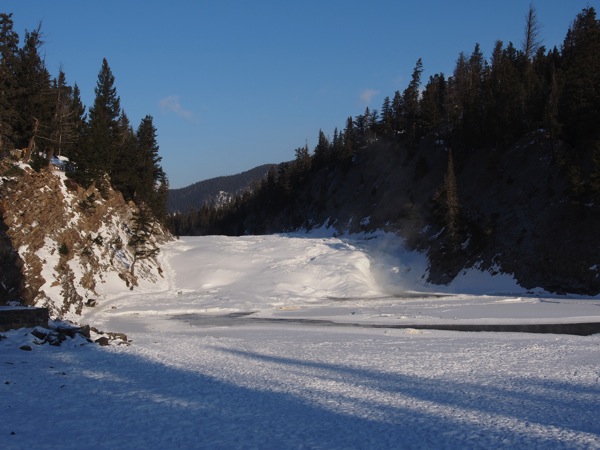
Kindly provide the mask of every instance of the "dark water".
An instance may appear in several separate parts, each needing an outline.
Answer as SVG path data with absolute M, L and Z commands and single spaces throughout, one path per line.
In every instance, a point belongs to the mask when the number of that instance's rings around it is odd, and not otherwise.
M 517 332 L 528 333 L 561 334 L 584 336 L 600 333 L 600 323 L 596 322 L 587 323 L 533 324 L 406 324 L 399 325 L 389 324 L 340 323 L 329 320 L 294 318 L 265 318 L 251 317 L 255 312 L 239 312 L 222 315 L 185 314 L 172 316 L 173 319 L 180 320 L 198 327 L 207 327 L 240 326 L 260 323 L 326 326 L 387 329 L 420 329 L 474 332 Z

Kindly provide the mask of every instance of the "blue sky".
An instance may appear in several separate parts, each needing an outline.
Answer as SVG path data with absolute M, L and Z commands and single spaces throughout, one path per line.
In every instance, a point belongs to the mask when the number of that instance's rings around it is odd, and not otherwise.
M 387 0 L 362 1 L 348 0 L 256 0 L 252 1 L 230 0 L 109 0 L 97 1 L 65 0 L 1 0 L 0 12 L 12 12 L 16 30 L 21 37 L 25 29 L 33 30 L 41 20 L 46 43 L 43 49 L 49 71 L 56 76 L 61 63 L 70 84 L 78 83 L 85 105 L 91 105 L 102 58 L 106 57 L 116 79 L 116 87 L 123 107 L 135 128 L 147 113 L 154 117 L 163 165 L 173 189 L 212 177 L 234 174 L 264 163 L 277 163 L 293 159 L 295 149 L 306 144 L 313 149 L 320 129 L 331 136 L 335 127 L 342 129 L 348 116 L 362 114 L 367 106 L 379 110 L 384 98 L 405 89 L 418 57 L 424 60 L 423 82 L 436 72 L 451 74 L 460 51 L 470 54 L 478 41 L 487 59 L 496 40 L 511 41 L 519 48 L 530 0 L 433 0 L 415 1 Z M 549 48 L 560 45 L 575 16 L 588 5 L 600 10 L 600 0 L 533 0 L 542 29 L 543 44 Z

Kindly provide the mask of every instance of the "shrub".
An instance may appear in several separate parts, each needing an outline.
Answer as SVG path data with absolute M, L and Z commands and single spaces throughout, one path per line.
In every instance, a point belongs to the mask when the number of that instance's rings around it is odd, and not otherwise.
M 58 250 L 59 254 L 63 256 L 67 256 L 69 253 L 69 248 L 67 244 L 63 242 L 59 247 Z

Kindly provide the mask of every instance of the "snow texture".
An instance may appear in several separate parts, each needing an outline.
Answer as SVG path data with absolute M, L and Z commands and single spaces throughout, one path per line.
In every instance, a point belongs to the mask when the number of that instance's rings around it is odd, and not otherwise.
M 0 425 L 0 449 L 99 448 L 274 448 L 368 449 L 372 448 L 600 448 L 600 334 L 586 337 L 553 334 L 483 333 L 368 327 L 373 324 L 508 323 L 600 321 L 600 299 L 531 295 L 517 285 L 511 277 L 471 271 L 443 291 L 424 282 L 427 266 L 425 256 L 405 250 L 400 240 L 390 235 L 337 238 L 324 235 L 299 235 L 185 238 L 165 245 L 161 254 L 165 277 L 156 284 L 145 283 L 134 291 L 121 292 L 107 280 L 98 307 L 85 309 L 83 321 L 105 330 L 127 332 L 132 344 L 99 348 L 78 337 L 58 347 L 37 344 L 27 329 L 5 332 L 0 344 L 0 406 L 5 413 Z M 30 344 L 32 352 L 18 349 Z

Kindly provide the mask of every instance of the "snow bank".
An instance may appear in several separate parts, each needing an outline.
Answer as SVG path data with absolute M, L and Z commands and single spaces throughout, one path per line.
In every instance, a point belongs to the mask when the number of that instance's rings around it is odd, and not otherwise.
M 419 254 L 408 252 L 391 236 L 351 238 L 280 236 L 186 238 L 166 244 L 160 255 L 165 281 L 98 298 L 98 307 L 85 310 L 84 321 L 105 330 L 126 332 L 132 345 L 103 348 L 73 339 L 61 348 L 35 344 L 26 329 L 7 332 L 0 341 L 0 406 L 7 416 L 0 423 L 0 442 L 3 449 L 43 448 L 278 448 L 390 448 L 599 448 L 600 335 L 586 337 L 513 333 L 468 333 L 368 327 L 372 324 L 518 322 L 551 319 L 557 321 L 600 320 L 600 301 L 588 299 L 549 298 L 515 295 L 437 295 L 420 291 L 389 293 L 394 289 L 422 286 L 423 260 Z M 353 324 L 342 327 L 314 319 Z M 25 343 L 33 350 L 18 350 Z M 227 316 L 225 312 L 250 313 Z

